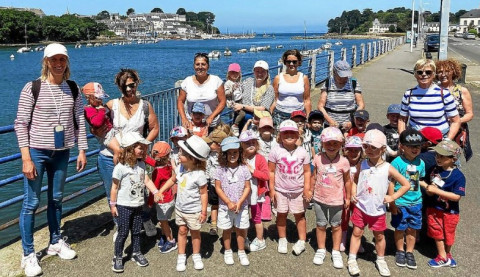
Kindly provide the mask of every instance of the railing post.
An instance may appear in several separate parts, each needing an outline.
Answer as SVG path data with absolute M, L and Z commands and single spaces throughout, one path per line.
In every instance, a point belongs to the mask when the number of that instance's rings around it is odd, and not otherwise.
M 363 43 L 361 44 L 360 53 L 360 64 L 364 64 L 365 60 L 364 58 L 365 52 L 365 44 Z
M 311 57 L 309 68 L 311 69 L 310 76 L 310 83 L 311 89 L 314 89 L 316 84 L 316 60 L 317 54 L 313 54 Z
M 373 45 L 373 57 L 374 59 L 377 55 L 377 42 L 374 42 Z
M 341 60 L 346 61 L 346 48 L 342 48 L 341 51 Z
M 352 48 L 352 63 L 351 61 L 352 68 L 355 67 L 356 67 L 357 63 L 356 64 L 357 58 L 357 49 L 356 45 L 353 45 Z
M 371 54 L 372 46 L 371 42 L 368 42 L 367 45 L 367 59 L 365 60 L 369 61 L 371 58 Z
M 329 50 L 328 68 L 328 78 L 333 75 L 334 56 L 335 52 L 333 50 Z
M 278 75 L 284 71 L 284 69 L 285 65 L 284 65 L 282 60 L 280 58 L 277 63 L 278 66 L 280 66 L 277 70 L 277 75 Z

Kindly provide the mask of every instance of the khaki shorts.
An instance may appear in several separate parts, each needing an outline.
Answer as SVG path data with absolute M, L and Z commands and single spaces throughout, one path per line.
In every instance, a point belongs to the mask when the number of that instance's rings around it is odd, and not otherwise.
M 182 212 L 177 209 L 175 209 L 175 217 L 176 215 L 175 221 L 176 225 L 181 226 L 181 225 L 185 225 L 191 230 L 200 230 L 202 225 L 199 220 L 199 218 L 201 214 L 201 212 L 191 214 Z

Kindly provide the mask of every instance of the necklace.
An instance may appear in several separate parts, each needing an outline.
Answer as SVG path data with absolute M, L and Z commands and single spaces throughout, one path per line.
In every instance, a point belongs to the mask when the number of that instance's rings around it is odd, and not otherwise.
M 379 168 L 378 167 L 385 163 L 385 160 L 382 161 L 382 162 L 375 165 L 372 164 L 370 160 L 367 160 L 367 162 L 370 166 L 370 172 L 372 173 L 377 172 L 375 171 Z
M 328 159 L 330 164 L 329 165 L 330 168 L 332 168 L 332 164 L 334 160 L 336 160 L 339 155 L 338 151 L 337 153 L 333 159 L 330 159 L 328 155 L 325 153 L 325 157 Z
M 229 170 L 231 169 L 227 167 L 227 170 L 230 174 L 232 178 L 233 179 L 236 172 L 238 171 L 239 167 L 238 166 L 234 169 L 236 170 L 231 171 L 233 170 Z

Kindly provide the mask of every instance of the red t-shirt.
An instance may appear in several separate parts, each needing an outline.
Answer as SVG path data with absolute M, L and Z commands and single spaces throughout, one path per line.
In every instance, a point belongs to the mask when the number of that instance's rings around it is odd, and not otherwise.
M 157 189 L 160 189 L 172 175 L 172 168 L 170 164 L 163 166 L 155 167 L 155 162 L 156 162 L 152 157 L 147 157 L 145 163 L 155 168 L 152 174 L 152 180 L 155 185 Z M 172 187 L 163 193 L 163 201 L 158 201 L 159 204 L 169 203 L 175 199 L 173 194 Z M 154 197 L 152 193 L 149 193 L 148 206 L 152 206 L 154 202 Z
M 350 129 L 347 135 L 348 137 L 353 136 L 357 136 L 361 138 L 362 139 L 363 139 L 365 135 L 365 131 L 361 132 L 360 133 L 357 127 L 354 127 Z

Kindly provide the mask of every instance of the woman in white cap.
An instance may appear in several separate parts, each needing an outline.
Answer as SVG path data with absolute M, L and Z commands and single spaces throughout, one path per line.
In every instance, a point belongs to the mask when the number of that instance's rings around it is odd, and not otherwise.
M 355 78 L 352 78 L 352 72 L 350 66 L 346 61 L 341 60 L 336 62 L 333 67 L 333 73 L 321 87 L 321 95 L 317 107 L 324 115 L 326 123 L 328 126 L 340 128 L 342 131 L 347 132 L 352 126 L 353 113 L 357 110 L 363 110 L 365 107 L 361 88 L 358 82 Z
M 253 70 L 254 76 L 248 78 L 243 81 L 241 86 L 242 98 L 241 103 L 237 103 L 233 106 L 235 111 L 243 110 L 247 113 L 245 120 L 253 118 L 254 110 L 263 111 L 269 111 L 274 99 L 274 92 L 273 87 L 271 84 L 269 73 L 269 66 L 267 62 L 263 60 L 258 60 L 254 65 Z
M 307 76 L 297 70 L 302 61 L 302 56 L 296 48 L 285 52 L 282 57 L 286 70 L 275 77 L 273 83 L 275 94 L 275 101 L 270 109 L 273 116 L 274 125 L 278 127 L 281 122 L 290 118 L 292 112 L 300 110 L 306 112 L 304 113 L 309 114 L 311 110 L 310 89 L 310 84 Z
M 75 82 L 68 80 L 70 75 L 68 50 L 62 44 L 52 43 L 45 48 L 42 63 L 41 77 L 37 80 L 27 83 L 21 91 L 18 108 L 17 117 L 14 125 L 22 157 L 22 169 L 24 176 L 24 198 L 20 216 L 20 229 L 22 240 L 23 256 L 21 264 L 27 276 L 36 276 L 42 272 L 35 253 L 33 236 L 34 228 L 34 217 L 40 201 L 43 176 L 46 170 L 48 178 L 48 195 L 47 216 L 50 235 L 50 243 L 47 251 L 48 255 L 58 255 L 63 259 L 73 259 L 77 254 L 62 238 L 60 228 L 62 212 L 62 201 L 70 151 L 77 140 L 79 152 L 76 165 L 77 171 L 82 171 L 86 164 L 86 156 L 87 142 L 82 100 L 79 96 L 79 89 Z

